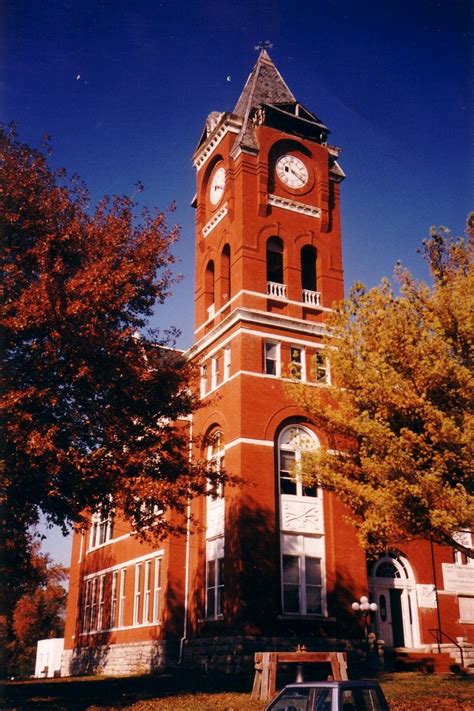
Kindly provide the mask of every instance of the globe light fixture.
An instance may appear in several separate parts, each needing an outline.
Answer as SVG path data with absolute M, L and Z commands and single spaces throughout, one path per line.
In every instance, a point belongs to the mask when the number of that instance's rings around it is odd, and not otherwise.
M 368 638 L 369 619 L 370 614 L 377 611 L 378 607 L 376 603 L 370 603 L 368 596 L 361 596 L 358 602 L 357 601 L 353 602 L 351 606 L 354 612 L 359 613 L 364 617 L 364 628 L 365 638 Z

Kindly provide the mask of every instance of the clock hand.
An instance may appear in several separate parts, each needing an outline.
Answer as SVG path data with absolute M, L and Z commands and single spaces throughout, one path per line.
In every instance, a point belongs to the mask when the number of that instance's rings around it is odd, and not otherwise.
M 304 174 L 301 173 L 301 171 L 295 171 L 290 165 L 290 172 L 291 172 L 298 178 L 303 181 L 304 179 Z

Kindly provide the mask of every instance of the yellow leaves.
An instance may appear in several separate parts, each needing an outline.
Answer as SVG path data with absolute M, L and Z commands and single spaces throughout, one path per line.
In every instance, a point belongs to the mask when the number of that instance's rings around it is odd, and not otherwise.
M 426 246 L 434 279 L 433 287 L 416 281 L 408 270 L 398 267 L 395 272 L 401 289 L 396 295 L 387 279 L 368 292 L 359 284 L 354 287 L 348 300 L 338 305 L 329 320 L 331 332 L 326 341 L 330 355 L 333 387 L 322 391 L 300 385 L 293 391 L 295 398 L 336 447 L 329 445 L 327 449 L 345 449 L 346 456 L 337 456 L 327 451 L 304 461 L 305 471 L 319 477 L 325 487 L 335 492 L 360 518 L 358 525 L 366 544 L 372 547 L 374 539 L 385 543 L 412 535 L 429 535 L 432 525 L 451 531 L 472 516 L 474 490 L 472 464 L 474 457 L 473 428 L 474 378 L 473 374 L 474 312 L 473 304 L 474 284 L 471 252 L 463 241 L 451 241 L 444 232 L 431 237 Z

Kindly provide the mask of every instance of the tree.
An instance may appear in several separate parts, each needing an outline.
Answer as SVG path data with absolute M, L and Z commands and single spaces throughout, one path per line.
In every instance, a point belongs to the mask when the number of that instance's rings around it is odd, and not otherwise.
M 147 328 L 154 306 L 168 297 L 173 283 L 171 247 L 178 237 L 178 227 L 168 228 L 164 212 L 142 210 L 140 223 L 136 218 L 137 206 L 129 197 L 105 198 L 90 212 L 88 192 L 78 178 L 69 180 L 63 170 L 50 171 L 46 149 L 36 150 L 20 143 L 13 128 L 0 133 L 0 232 L 2 236 L 3 305 L 0 316 L 4 358 L 1 403 L 4 439 L 3 444 L 0 495 L 2 509 L 0 539 L 5 542 L 28 541 L 28 532 L 42 511 L 48 522 L 67 528 L 71 523 L 85 524 L 89 510 L 116 508 L 138 528 L 149 522 L 150 508 L 142 504 L 151 500 L 162 510 L 152 531 L 161 536 L 180 528 L 179 518 L 166 515 L 171 511 L 184 512 L 188 496 L 205 492 L 207 476 L 222 480 L 223 474 L 208 472 L 198 463 L 189 461 L 189 437 L 182 421 L 198 406 L 192 390 L 193 371 L 184 354 L 171 347 L 173 331 L 158 335 Z
M 474 523 L 473 366 L 474 335 L 473 320 L 474 272 L 472 258 L 472 219 L 466 240 L 452 238 L 447 229 L 432 230 L 422 247 L 431 272 L 431 285 L 415 279 L 407 269 L 398 265 L 395 272 L 399 287 L 397 294 L 387 279 L 368 292 L 361 284 L 354 285 L 349 298 L 336 306 L 329 320 L 326 342 L 330 358 L 333 385 L 327 389 L 294 386 L 297 399 L 326 434 L 328 442 L 317 452 L 303 456 L 304 477 L 319 479 L 324 488 L 334 492 L 353 512 L 361 543 L 372 553 L 394 548 L 406 539 L 421 538 L 452 546 L 474 558 L 473 550 L 463 546 L 456 532 L 472 528 Z
M 49 555 L 41 552 L 39 542 L 34 543 L 30 558 L 31 573 L 27 590 L 19 597 L 14 607 L 12 623 L 10 631 L 10 639 L 6 646 L 7 656 L 7 670 L 9 675 L 29 676 L 33 671 L 37 642 L 41 639 L 63 636 L 64 620 L 67 592 L 63 584 L 67 577 L 67 569 L 61 565 L 53 563 Z

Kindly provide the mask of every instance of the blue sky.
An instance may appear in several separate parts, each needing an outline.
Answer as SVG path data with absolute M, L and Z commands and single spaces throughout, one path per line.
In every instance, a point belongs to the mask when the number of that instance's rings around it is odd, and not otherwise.
M 0 121 L 16 121 L 21 140 L 37 146 L 43 133 L 51 134 L 54 164 L 80 175 L 89 187 L 93 204 L 104 194 L 133 194 L 138 179 L 146 185 L 141 201 L 163 209 L 176 200 L 174 220 L 182 226 L 181 240 L 175 251 L 181 261 L 177 269 L 185 276 L 168 303 L 158 309 L 154 321 L 161 329 L 173 324 L 182 330 L 179 346 L 186 347 L 192 343 L 194 214 L 190 205 L 195 185 L 191 157 L 209 111 L 232 110 L 256 58 L 255 44 L 264 38 L 274 43 L 270 55 L 298 100 L 319 115 L 331 130 L 330 142 L 343 148 L 341 164 L 348 177 L 341 187 L 346 288 L 358 278 L 370 286 L 391 273 L 398 259 L 422 276 L 425 271 L 416 250 L 432 223 L 447 225 L 457 234 L 463 233 L 467 212 L 473 209 L 473 110 L 474 4 L 469 0 L 210 0 L 180 1 L 108 0 L 4 0 L 0 31 Z M 50 546 L 56 558 L 68 563 L 68 546 L 52 536 Z

